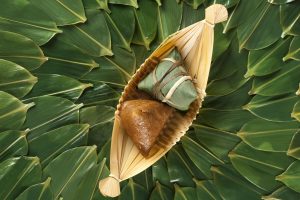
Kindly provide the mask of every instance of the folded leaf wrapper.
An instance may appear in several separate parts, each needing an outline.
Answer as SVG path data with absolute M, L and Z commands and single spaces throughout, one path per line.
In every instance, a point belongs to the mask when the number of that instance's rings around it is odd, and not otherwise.
M 185 69 L 182 65 L 181 55 L 175 47 L 172 52 L 169 55 L 169 56 L 161 60 L 157 67 L 143 80 L 138 84 L 138 88 L 148 93 L 153 97 L 179 110 L 184 111 L 188 110 L 191 103 L 197 99 L 197 92 L 195 87 L 193 84 L 192 79 L 188 74 Z

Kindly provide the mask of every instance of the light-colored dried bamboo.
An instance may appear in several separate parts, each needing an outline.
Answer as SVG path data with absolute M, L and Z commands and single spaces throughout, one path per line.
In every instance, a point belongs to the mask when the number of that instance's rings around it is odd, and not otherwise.
M 128 83 L 123 92 L 115 113 L 115 117 L 111 143 L 110 164 L 110 176 L 100 181 L 99 186 L 100 192 L 105 196 L 114 197 L 120 195 L 120 189 L 119 182 L 127 179 L 143 171 L 153 164 L 169 151 L 186 132 L 198 113 L 205 95 L 205 91 L 209 74 L 213 48 L 214 33 L 213 29 L 215 24 L 227 20 L 228 16 L 226 8 L 222 5 L 218 4 L 214 4 L 205 10 L 205 19 L 189 26 L 169 36 L 146 60 Z M 189 74 L 195 81 L 195 85 L 199 94 L 198 99 L 192 103 L 188 111 L 184 115 L 176 111 L 164 127 L 162 137 L 167 138 L 168 143 L 163 145 L 159 144 L 160 140 L 157 143 L 151 150 L 148 157 L 144 157 L 126 134 L 122 126 L 119 115 L 121 104 L 128 99 L 132 98 L 137 93 L 136 88 L 137 84 L 149 73 L 155 68 L 155 57 L 161 59 L 165 57 L 175 46 L 181 53 L 186 69 Z M 160 142 L 165 142 L 163 138 Z

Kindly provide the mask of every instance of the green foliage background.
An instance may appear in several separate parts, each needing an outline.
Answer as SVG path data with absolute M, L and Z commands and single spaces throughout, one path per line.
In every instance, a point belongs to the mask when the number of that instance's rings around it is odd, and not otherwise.
M 204 18 L 204 8 L 214 3 L 225 4 L 230 13 L 228 21 L 215 27 L 215 44 L 212 67 L 207 90 L 208 95 L 197 119 L 190 130 L 168 154 L 144 172 L 122 183 L 122 193 L 119 199 L 238 199 L 300 199 L 300 135 L 299 131 L 300 111 L 300 0 L 184 0 L 180 2 L 172 0 L 1 0 L 0 5 L 0 200 L 70 199 L 105 199 L 98 191 L 98 180 L 108 175 L 110 139 L 115 107 L 123 87 L 137 68 L 158 44 L 170 34 Z

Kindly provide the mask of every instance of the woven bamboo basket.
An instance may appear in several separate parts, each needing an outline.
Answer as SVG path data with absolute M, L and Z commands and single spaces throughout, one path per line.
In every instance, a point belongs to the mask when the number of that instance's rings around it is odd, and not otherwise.
M 128 83 L 123 92 L 116 110 L 113 130 L 111 142 L 110 165 L 110 175 L 99 182 L 99 188 L 101 193 L 105 196 L 114 197 L 120 195 L 120 182 L 136 175 L 149 167 L 166 154 L 187 131 L 198 113 L 205 96 L 205 91 L 209 74 L 213 48 L 214 32 L 214 24 L 227 20 L 228 16 L 226 8 L 222 5 L 218 4 L 214 4 L 205 10 L 205 19 L 189 26 L 171 35 L 147 58 Z M 155 68 L 160 60 L 167 56 L 176 46 L 182 57 L 186 70 L 193 79 L 198 92 L 198 98 L 190 106 L 189 110 L 185 113 L 179 112 L 173 112 L 172 116 L 165 125 L 162 132 L 157 140 L 156 144 L 152 148 L 148 156 L 144 157 L 125 132 L 122 126 L 119 115 L 121 106 L 124 101 L 131 100 L 139 98 L 139 92 L 136 85 Z

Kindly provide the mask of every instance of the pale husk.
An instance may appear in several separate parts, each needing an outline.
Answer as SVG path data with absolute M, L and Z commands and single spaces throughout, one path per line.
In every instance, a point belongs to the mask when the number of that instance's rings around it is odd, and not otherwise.
M 205 90 L 207 83 L 210 67 L 212 55 L 214 34 L 213 29 L 215 23 L 218 23 L 226 20 L 228 16 L 226 8 L 218 3 L 207 8 L 205 12 L 205 19 L 187 27 L 171 35 L 157 48 L 141 66 L 126 86 L 119 101 L 115 115 L 111 144 L 110 163 L 110 176 L 100 181 L 99 186 L 101 193 L 105 196 L 114 197 L 120 195 L 120 189 L 119 182 L 127 179 L 141 172 L 149 167 L 169 151 L 172 146 L 176 144 L 189 128 L 198 113 L 205 95 Z M 184 61 L 186 69 L 191 77 L 194 78 L 195 85 L 199 94 L 198 99 L 192 103 L 189 109 L 186 113 L 174 112 L 172 116 L 165 126 L 160 137 L 158 139 L 156 144 L 152 149 L 149 156 L 145 157 L 140 153 L 138 149 L 124 131 L 121 124 L 119 114 L 120 110 L 120 106 L 125 100 L 134 99 L 138 96 L 137 85 L 140 81 L 156 67 L 157 62 L 156 58 L 163 59 L 176 45 Z

